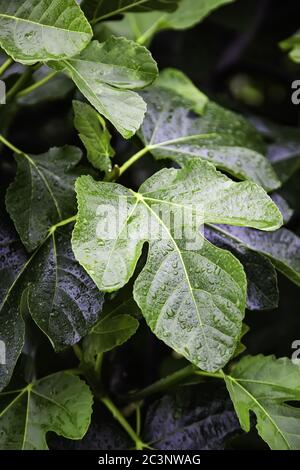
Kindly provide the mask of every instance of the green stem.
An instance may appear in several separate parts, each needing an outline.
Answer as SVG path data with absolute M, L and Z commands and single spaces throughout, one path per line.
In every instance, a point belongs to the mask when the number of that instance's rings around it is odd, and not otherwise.
M 58 74 L 58 71 L 53 71 L 43 78 L 30 86 L 20 91 L 16 96 L 18 98 L 23 97 L 29 94 L 45 84 L 53 78 Z
M 147 153 L 148 153 L 151 148 L 148 146 L 145 147 L 131 157 L 120 167 L 119 172 L 119 176 L 121 176 L 124 172 L 128 170 L 128 168 L 132 166 L 135 163 Z
M 95 365 L 95 369 L 97 380 L 100 380 L 102 366 L 104 354 L 102 353 L 98 353 L 96 357 Z
M 12 65 L 13 61 L 13 59 L 9 58 L 0 66 L 0 76 Z
M 135 393 L 131 394 L 128 398 L 131 402 L 143 399 L 149 396 L 166 391 L 174 386 L 184 382 L 187 379 L 191 378 L 196 375 L 206 377 L 218 379 L 224 379 L 224 376 L 222 372 L 217 372 L 213 373 L 202 371 L 190 365 L 166 377 Z
M 80 346 L 78 345 L 80 344 L 75 344 L 74 346 L 73 344 L 73 349 L 74 353 L 80 362 L 81 362 L 83 358 L 83 354 Z
M 33 72 L 33 69 L 27 68 L 25 71 L 19 78 L 8 92 L 6 96 L 6 102 L 8 102 L 12 100 L 29 80 Z
M 100 399 L 107 409 L 111 412 L 113 416 L 119 423 L 127 433 L 133 441 L 135 445 L 135 449 L 138 450 L 142 450 L 150 447 L 146 445 L 148 444 L 143 443 L 142 441 L 122 414 L 108 396 L 100 398 Z
M 49 230 L 50 234 L 54 233 L 55 232 L 57 228 L 62 227 L 71 223 L 75 222 L 77 218 L 77 215 L 76 215 L 69 218 L 63 220 L 52 226 L 51 227 Z
M 140 405 L 137 405 L 136 408 L 136 433 L 139 437 L 140 436 L 141 430 L 141 414 Z
M 0 134 L 0 143 L 1 141 L 4 145 L 15 153 L 19 155 L 24 155 L 24 152 L 23 152 L 7 140 L 4 136 Z

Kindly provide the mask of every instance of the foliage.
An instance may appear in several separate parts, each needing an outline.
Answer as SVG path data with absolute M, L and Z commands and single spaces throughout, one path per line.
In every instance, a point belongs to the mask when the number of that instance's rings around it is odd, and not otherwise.
M 223 449 L 233 445 L 240 435 L 255 432 L 272 449 L 300 449 L 300 384 L 299 365 L 289 357 L 274 357 L 281 349 L 256 348 L 266 341 L 257 323 L 265 321 L 271 331 L 274 312 L 254 313 L 285 307 L 288 296 L 281 287 L 287 277 L 289 288 L 300 287 L 299 188 L 300 148 L 299 130 L 278 117 L 272 123 L 272 111 L 253 109 L 264 94 L 258 83 L 248 76 L 225 78 L 228 67 L 234 76 L 249 40 L 246 13 L 232 0 L 0 0 L 0 77 L 7 87 L 6 104 L 0 106 L 0 276 L 0 449 L 44 450 L 49 448 L 103 449 L 148 448 L 176 450 Z M 223 27 L 242 35 L 238 48 L 232 44 L 219 62 L 213 45 L 209 48 L 209 58 L 195 54 L 195 37 L 209 36 L 212 27 L 223 43 Z M 292 35 L 276 46 L 288 74 L 299 61 L 299 33 Z M 185 67 L 185 56 L 165 59 L 158 50 L 169 34 L 186 50 L 182 37 L 193 40 L 187 54 L 194 62 Z M 203 65 L 200 75 L 211 77 L 211 61 L 219 81 L 216 88 L 192 71 Z M 286 311 L 278 329 L 288 323 Z M 133 425 L 132 412 L 136 414 L 136 429 Z M 291 354 L 286 347 L 281 356 Z

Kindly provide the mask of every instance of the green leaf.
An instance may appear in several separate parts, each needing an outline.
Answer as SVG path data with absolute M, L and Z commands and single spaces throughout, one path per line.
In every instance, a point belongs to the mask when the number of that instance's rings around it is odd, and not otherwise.
M 141 44 L 149 43 L 153 36 L 160 31 L 167 29 L 183 30 L 192 27 L 201 21 L 215 9 L 223 5 L 233 2 L 235 0 L 180 0 L 178 9 L 173 12 L 163 14 L 160 12 L 138 13 L 126 13 L 122 21 L 115 22 L 111 21 L 98 26 L 106 27 L 112 30 L 112 34 L 120 35 L 125 33 L 127 37 L 136 41 Z
M 297 31 L 295 34 L 284 40 L 280 42 L 280 47 L 285 51 L 289 52 L 289 56 L 294 62 L 299 63 L 300 63 L 300 31 Z
M 1 279 L 0 294 L 0 331 L 1 351 L 0 370 L 0 391 L 8 384 L 12 371 L 23 346 L 24 340 L 24 324 L 19 314 L 19 305 L 21 301 L 22 291 L 19 285 L 20 283 L 19 278 L 22 273 L 22 269 L 26 264 L 27 256 L 24 249 L 19 241 L 17 233 L 5 222 L 1 213 L 0 236 L 0 275 Z
M 26 64 L 33 64 L 39 61 L 59 60 L 67 58 L 77 54 L 86 47 L 92 37 L 92 31 L 90 26 L 84 15 L 75 0 L 9 0 L 0 0 L 0 45 L 14 60 Z
M 300 450 L 300 411 L 298 407 L 293 406 L 292 402 L 300 402 L 300 368 L 287 358 L 276 359 L 273 355 L 266 357 L 259 355 L 245 357 L 231 370 L 230 375 L 225 375 L 226 384 L 242 427 L 247 433 L 250 429 L 250 411 L 255 413 L 257 420 L 257 429 L 259 434 L 273 450 Z
M 194 106 L 177 93 L 157 87 L 153 88 L 142 93 L 147 103 L 147 113 L 139 134 L 144 144 L 156 159 L 169 158 L 183 166 L 192 159 L 196 158 L 208 160 L 215 164 L 218 168 L 227 172 L 240 179 L 250 179 L 261 185 L 267 190 L 273 190 L 281 184 L 268 160 L 262 154 L 264 150 L 264 145 L 260 136 L 244 118 L 210 101 L 206 104 L 203 116 L 196 116 L 192 111 Z
M 144 243 L 149 241 L 149 252 L 146 265 L 135 282 L 134 297 L 153 332 L 167 344 L 198 366 L 206 370 L 216 370 L 224 366 L 234 352 L 240 335 L 246 300 L 246 284 L 244 272 L 239 262 L 228 252 L 218 249 L 203 239 L 198 230 L 201 223 L 208 222 L 220 223 L 225 220 L 229 223 L 271 230 L 281 225 L 282 219 L 280 212 L 262 188 L 251 182 L 236 183 L 216 171 L 212 164 L 194 159 L 183 170 L 165 169 L 157 173 L 143 184 L 137 194 L 115 183 L 94 182 L 90 177 L 79 177 L 76 186 L 79 212 L 72 240 L 75 257 L 90 275 L 100 290 L 109 292 L 120 289 L 132 277 Z M 182 211 L 189 211 L 188 220 L 184 224 L 184 233 L 177 230 L 183 228 Z M 167 211 L 175 225 L 166 222 L 162 211 Z
M 95 108 L 112 123 L 125 138 L 130 138 L 135 133 L 142 123 L 146 109 L 146 105 L 141 97 L 132 90 L 141 89 L 152 83 L 157 77 L 157 66 L 150 53 L 147 49 L 124 38 L 118 38 L 110 37 L 105 43 L 94 41 L 79 55 L 68 60 L 50 63 L 52 67 L 68 73 L 82 93 Z
M 128 339 L 134 335 L 140 323 L 135 318 L 127 314 L 116 314 L 112 313 L 104 316 L 93 328 L 90 334 L 84 338 L 83 344 L 84 358 L 85 361 L 90 362 L 94 360 L 95 356 L 111 350 L 125 343 Z
M 234 239 L 245 247 L 262 254 L 268 257 L 277 269 L 293 282 L 297 285 L 300 285 L 300 239 L 297 235 L 285 228 L 267 234 L 259 231 L 243 227 L 234 227 L 226 225 L 228 226 L 217 227 L 217 230 L 220 230 L 225 233 L 230 237 Z
M 158 10 L 171 11 L 176 10 L 179 0 L 84 0 L 82 3 L 82 9 L 90 20 L 97 22 L 116 15 L 125 13 L 129 11 L 136 11 L 147 12 L 153 10 Z
M 32 262 L 30 268 L 35 275 L 28 289 L 28 306 L 32 317 L 39 327 L 48 337 L 56 350 L 60 350 L 68 346 L 76 344 L 80 339 L 86 335 L 97 321 L 103 305 L 104 298 L 95 285 L 78 264 L 74 258 L 70 242 L 70 231 L 66 229 L 60 229 L 55 231 L 39 250 Z
M 143 439 L 156 449 L 173 451 L 184 450 L 224 450 L 226 441 L 241 432 L 238 420 L 224 389 L 217 387 L 213 384 L 202 384 L 201 385 L 180 387 L 177 391 L 164 396 L 152 404 L 148 409 L 144 426 Z
M 81 152 L 77 147 L 66 146 L 62 148 L 53 148 L 44 154 L 38 155 L 16 154 L 15 157 L 18 167 L 15 180 L 9 187 L 6 197 L 6 206 L 23 243 L 29 252 L 33 250 L 46 238 L 50 227 L 74 214 L 75 197 L 74 186 L 75 179 L 79 175 L 79 171 L 75 168 L 82 156 Z
M 87 385 L 77 377 L 64 372 L 59 372 L 29 384 L 23 389 L 0 394 L 0 450 L 47 450 L 46 434 L 51 431 L 70 439 L 81 439 L 88 429 L 91 417 L 93 400 L 92 395 Z
M 159 87 L 167 89 L 173 91 L 181 96 L 185 99 L 190 102 L 191 108 L 192 110 L 200 115 L 204 114 L 205 107 L 208 101 L 209 101 L 207 96 L 199 90 L 187 76 L 179 70 L 170 68 L 168 69 L 164 69 L 160 74 L 158 79 L 156 83 Z
M 110 144 L 111 136 L 106 126 L 105 122 L 95 109 L 88 104 L 77 101 L 73 101 L 73 106 L 75 117 L 74 124 L 79 133 L 79 137 L 80 137 L 87 150 L 87 157 L 91 164 L 98 170 L 108 172 L 112 170 L 111 158 L 116 154 Z
M 205 226 L 205 236 L 211 243 L 223 249 L 227 249 L 235 256 L 239 259 L 243 266 L 247 277 L 247 308 L 251 310 L 266 310 L 278 308 L 279 297 L 279 293 L 277 285 L 277 277 L 275 268 L 269 259 L 264 255 L 249 248 L 245 243 L 231 235 L 230 231 L 231 227 L 227 226 L 214 226 Z M 258 237 L 262 233 L 257 231 Z M 273 233 L 269 233 L 270 237 L 272 237 Z
M 10 226 L 6 226 L 2 223 L 0 227 L 0 268 L 1 278 L 0 301 L 0 340 L 4 342 L 6 355 L 5 364 L 0 364 L 0 389 L 4 388 L 8 383 L 24 343 L 24 324 L 21 313 L 21 303 L 26 302 L 33 319 L 49 338 L 54 347 L 58 350 L 76 343 L 89 332 L 92 326 L 98 321 L 103 303 L 103 297 L 84 270 L 76 263 L 71 247 L 68 229 L 60 229 L 55 231 L 35 253 L 28 260 L 15 233 Z

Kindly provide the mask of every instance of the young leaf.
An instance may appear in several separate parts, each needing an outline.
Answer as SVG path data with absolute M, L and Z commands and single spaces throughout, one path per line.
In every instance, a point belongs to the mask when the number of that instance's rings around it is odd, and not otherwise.
M 121 345 L 134 335 L 139 325 L 138 320 L 127 314 L 116 314 L 112 313 L 107 315 L 96 324 L 89 335 L 85 337 L 83 342 L 84 356 L 84 360 L 88 362 L 93 361 L 96 355 L 109 351 Z
M 157 81 L 156 80 L 156 85 L 162 88 L 173 91 L 181 96 L 185 99 L 190 102 L 192 110 L 200 115 L 204 114 L 205 107 L 209 100 L 207 96 L 199 90 L 187 76 L 179 70 L 168 68 L 170 69 L 165 69 L 161 72 Z
M 255 413 L 257 420 L 257 429 L 259 434 L 273 450 L 291 450 L 300 448 L 300 411 L 298 407 L 292 405 L 291 402 L 300 402 L 300 370 L 298 365 L 293 364 L 291 360 L 287 358 L 276 359 L 274 356 L 246 356 L 231 370 L 230 375 L 225 375 L 226 384 L 242 427 L 247 433 L 250 429 L 250 411 Z
M 208 160 L 215 164 L 218 168 L 226 171 L 239 179 L 250 179 L 262 185 L 267 191 L 279 187 L 280 183 L 273 169 L 268 161 L 262 154 L 264 150 L 263 142 L 260 136 L 248 122 L 240 116 L 217 105 L 210 101 L 206 104 L 205 110 L 202 116 L 196 116 L 190 111 L 194 106 L 177 93 L 157 87 L 142 93 L 147 103 L 147 113 L 139 134 L 143 142 L 156 159 L 170 158 L 183 167 L 191 159 L 197 158 Z
M 218 226 L 205 226 L 205 237 L 213 244 L 220 248 L 227 249 L 235 256 L 239 259 L 243 266 L 247 277 L 247 308 L 251 310 L 263 310 L 274 309 L 278 307 L 279 297 L 279 293 L 277 285 L 277 277 L 275 269 L 272 263 L 263 255 L 249 248 L 239 240 L 230 235 L 230 231 L 226 231 L 226 227 Z M 258 236 L 262 232 L 257 232 Z
M 150 53 L 147 49 L 124 38 L 118 38 L 110 37 L 105 43 L 94 41 L 79 55 L 68 60 L 50 63 L 52 67 L 69 74 L 81 92 L 96 109 L 110 121 L 125 138 L 131 138 L 140 126 L 144 117 L 146 106 L 142 98 L 132 90 L 141 89 L 152 83 L 157 77 L 157 66 Z
M 48 337 L 56 350 L 75 344 L 90 331 L 91 327 L 96 323 L 103 306 L 104 298 L 90 278 L 75 260 L 70 243 L 71 232 L 67 229 L 55 231 L 39 250 L 32 262 L 30 269 L 36 274 L 28 289 L 28 306 L 32 317 L 39 327 Z
M 294 62 L 299 63 L 300 63 L 300 31 L 297 31 L 295 34 L 288 38 L 282 41 L 281 40 L 280 46 L 284 51 L 288 51 L 289 52 L 289 56 Z
M 227 235 L 251 250 L 258 252 L 268 257 L 277 269 L 293 282 L 297 285 L 300 285 L 300 238 L 292 232 L 284 228 L 267 234 L 259 231 L 244 227 L 234 227 L 226 225 L 228 226 L 217 227 L 217 230 L 221 231 L 227 234 Z
M 47 450 L 46 434 L 51 431 L 70 439 L 81 439 L 88 429 L 91 417 L 93 400 L 92 395 L 87 385 L 77 377 L 64 372 L 59 372 L 32 383 L 20 390 L 0 394 L 0 449 L 5 450 Z
M 98 183 L 89 177 L 80 177 L 76 184 L 79 211 L 72 241 L 74 253 L 77 259 L 87 271 L 100 289 L 109 292 L 117 290 L 127 283 L 132 276 L 145 241 L 149 241 L 150 249 L 146 265 L 135 283 L 134 297 L 153 332 L 170 346 L 189 360 L 205 370 L 217 370 L 227 363 L 234 351 L 239 338 L 245 306 L 246 288 L 245 276 L 241 265 L 231 254 L 215 247 L 203 239 L 197 229 L 201 222 L 220 222 L 224 220 L 237 225 L 246 225 L 267 230 L 276 229 L 282 222 L 282 215 L 261 187 L 251 182 L 235 183 L 225 176 L 217 172 L 211 164 L 193 159 L 183 170 L 164 169 L 145 182 L 137 194 L 115 183 Z M 185 228 L 194 232 L 192 246 L 186 232 L 178 234 L 178 229 L 183 223 L 181 218 L 183 209 L 196 215 L 198 219 L 185 221 Z M 163 210 L 173 211 L 170 218 L 178 219 L 174 227 L 170 227 L 162 213 Z M 101 231 L 104 226 L 108 232 Z
M 82 156 L 81 152 L 77 147 L 66 146 L 62 148 L 53 148 L 44 154 L 38 155 L 16 154 L 15 158 L 18 166 L 17 174 L 14 182 L 9 186 L 6 197 L 6 206 L 23 243 L 28 251 L 32 251 L 46 238 L 49 228 L 60 221 L 69 217 L 74 213 L 75 198 L 74 185 L 75 180 L 79 173 L 76 167 Z
M 14 60 L 26 64 L 33 64 L 39 61 L 44 61 L 64 59 L 77 54 L 86 47 L 92 37 L 92 30 L 84 15 L 75 0 L 9 0 L 0 0 L 0 45 Z
M 179 389 L 175 393 L 165 396 L 151 405 L 147 413 L 144 429 L 143 439 L 156 449 L 163 450 L 221 450 L 225 448 L 226 440 L 235 435 L 239 434 L 241 431 L 238 420 L 230 402 L 224 390 L 207 384 L 202 384 L 199 386 L 188 386 Z
M 177 7 L 179 0 L 83 0 L 82 4 L 82 8 L 89 19 L 95 22 L 100 21 L 113 16 L 130 11 L 140 11 L 145 12 L 155 10 L 174 11 Z
M 101 171 L 108 172 L 112 170 L 111 158 L 116 154 L 110 144 L 111 136 L 103 119 L 96 110 L 87 104 L 79 101 L 73 101 L 73 106 L 75 117 L 74 124 L 79 133 L 79 137 L 80 137 L 87 150 L 87 157 L 91 164 L 97 169 Z

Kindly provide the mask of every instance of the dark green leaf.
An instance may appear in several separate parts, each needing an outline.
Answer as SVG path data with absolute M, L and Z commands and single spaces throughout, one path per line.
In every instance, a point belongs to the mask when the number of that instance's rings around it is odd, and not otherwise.
M 108 172 L 112 170 L 111 158 L 116 154 L 110 144 L 111 136 L 103 119 L 96 110 L 89 105 L 78 101 L 73 101 L 73 107 L 75 115 L 74 124 L 79 133 L 81 139 L 87 150 L 87 157 L 91 164 L 98 170 Z
M 0 46 L 11 56 L 17 61 L 26 64 L 33 64 L 39 61 L 57 60 L 67 58 L 79 53 L 83 49 L 85 48 L 92 38 L 92 31 L 89 24 L 75 0 L 8 0 L 0 0 Z
M 7 191 L 6 201 L 7 209 L 24 244 L 28 251 L 32 251 L 46 238 L 49 228 L 60 221 L 69 217 L 75 212 L 75 200 L 74 183 L 79 171 L 75 168 L 82 156 L 81 152 L 77 147 L 66 146 L 62 148 L 53 148 L 41 155 L 29 155 L 25 154 L 15 155 L 18 167 L 16 178 Z
M 154 86 L 151 90 L 143 92 L 148 108 L 147 113 L 139 134 L 144 144 L 157 159 L 170 158 L 183 167 L 191 159 L 197 158 L 208 160 L 215 164 L 218 168 L 226 171 L 239 179 L 250 179 L 258 183 L 268 190 L 277 188 L 280 183 L 271 165 L 263 155 L 264 146 L 260 136 L 250 124 L 240 116 L 217 105 L 210 101 L 206 104 L 204 114 L 200 117 L 191 112 L 195 106 L 181 96 L 174 92 Z
M 150 442 L 150 445 L 156 449 L 163 450 L 219 450 L 224 449 L 227 439 L 240 433 L 240 428 L 238 420 L 230 402 L 226 396 L 223 389 L 217 388 L 216 385 L 201 384 L 200 386 L 192 386 L 181 388 L 175 393 L 165 396 L 151 405 L 147 413 L 143 437 L 146 442 Z
M 87 385 L 77 377 L 64 372 L 59 372 L 30 384 L 23 389 L 0 394 L 0 450 L 47 450 L 46 433 L 51 431 L 70 439 L 81 439 L 88 429 L 91 417 L 93 400 L 92 395 Z

